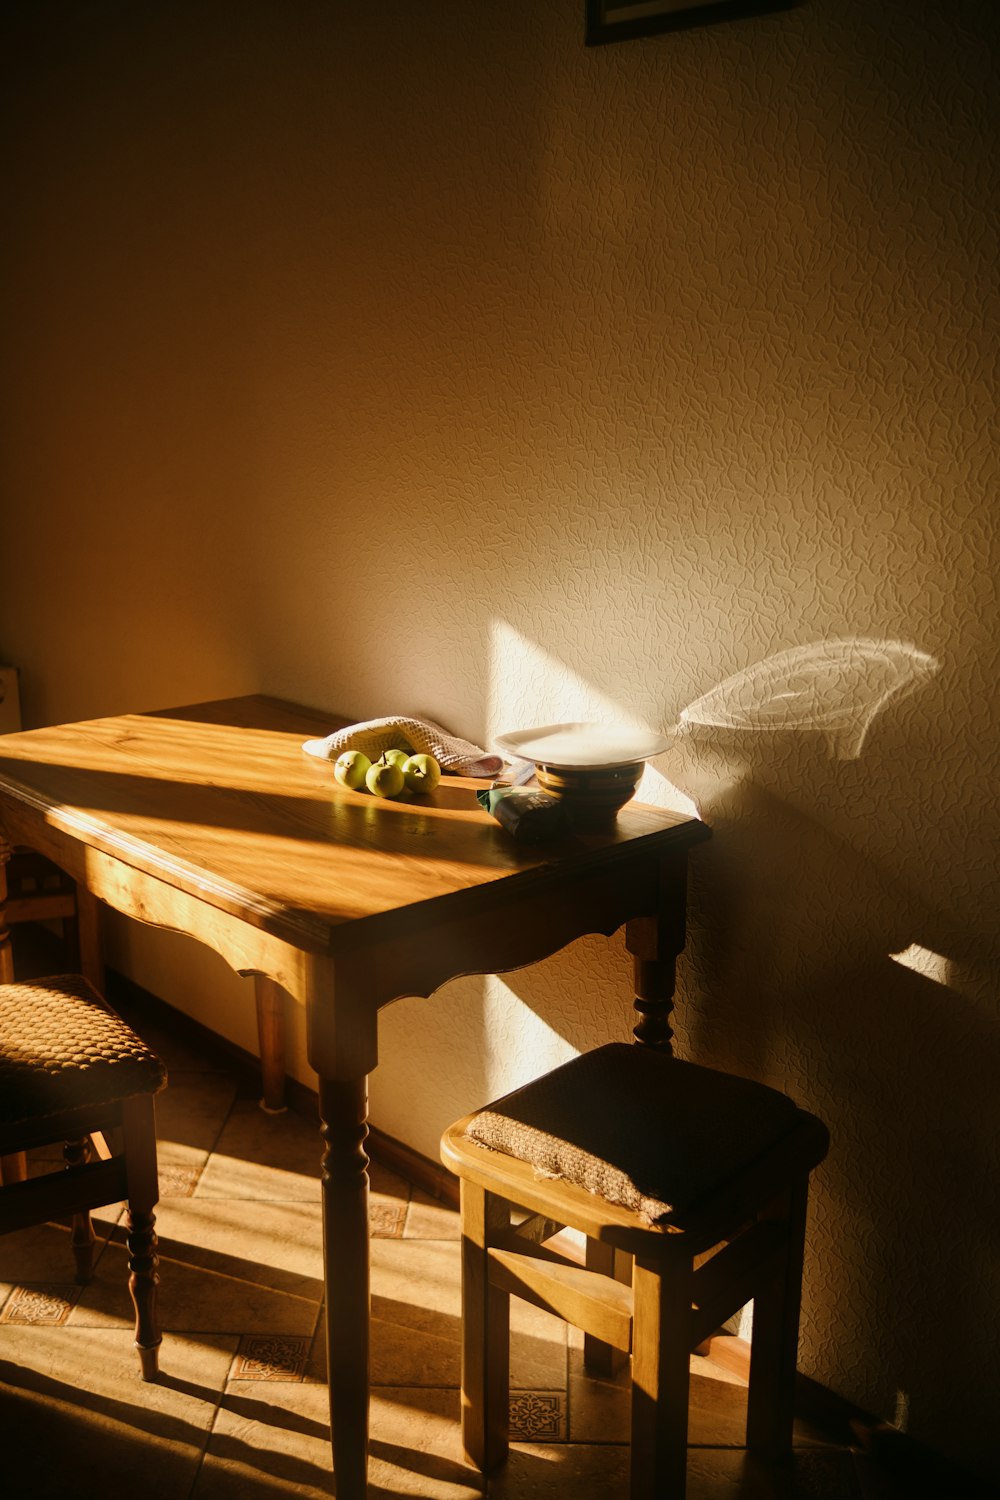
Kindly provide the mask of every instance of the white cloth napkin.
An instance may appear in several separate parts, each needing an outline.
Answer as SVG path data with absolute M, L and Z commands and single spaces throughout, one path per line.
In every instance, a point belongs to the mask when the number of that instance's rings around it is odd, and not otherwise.
M 374 762 L 386 749 L 401 748 L 413 753 L 430 753 L 445 771 L 472 777 L 493 777 L 504 767 L 502 758 L 450 733 L 431 721 L 403 716 L 391 716 L 351 725 L 324 738 L 307 740 L 302 747 L 305 752 L 320 759 L 335 760 L 347 749 L 359 749 Z

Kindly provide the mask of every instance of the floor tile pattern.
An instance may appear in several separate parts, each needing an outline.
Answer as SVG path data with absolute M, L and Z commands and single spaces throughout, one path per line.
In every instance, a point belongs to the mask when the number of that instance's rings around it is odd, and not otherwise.
M 56 1326 L 64 1324 L 79 1296 L 80 1289 L 77 1285 L 39 1282 L 14 1287 L 7 1298 L 0 1316 L 0 1322 L 7 1323 Z
M 237 1381 L 257 1380 L 298 1381 L 304 1377 L 310 1349 L 310 1340 L 286 1335 L 266 1337 L 245 1334 L 240 1341 L 239 1349 L 230 1374 L 230 1380 Z

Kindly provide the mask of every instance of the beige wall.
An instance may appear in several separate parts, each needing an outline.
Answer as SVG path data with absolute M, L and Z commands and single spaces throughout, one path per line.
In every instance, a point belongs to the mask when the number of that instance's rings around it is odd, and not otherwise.
M 996 121 L 987 58 L 998 28 L 994 5 L 818 0 L 778 16 L 586 51 L 578 0 L 485 4 L 42 4 L 5 14 L 13 157 L 3 258 L 8 331 L 0 654 L 19 663 L 28 722 L 132 710 L 259 688 L 354 713 L 429 712 L 473 738 L 552 717 L 609 713 L 662 727 L 730 675 L 792 648 L 824 647 L 771 687 L 813 727 L 760 729 L 763 687 L 754 680 L 725 695 L 736 727 L 693 727 L 651 770 L 646 795 L 698 805 L 716 833 L 697 865 L 678 1029 L 683 1051 L 778 1083 L 829 1120 L 835 1146 L 816 1183 L 800 1362 L 810 1375 L 972 1467 L 995 1473 L 998 1130 L 997 774 Z M 375 1122 L 431 1155 L 446 1120 L 544 1065 L 629 1029 L 628 975 L 620 940 L 595 939 L 528 974 L 466 983 L 390 1010 L 372 1096 Z M 115 927 L 112 953 L 149 986 L 250 1044 L 249 988 L 182 941 Z M 870 646 L 831 662 L 829 642 L 902 642 L 934 667 L 855 734 L 888 682 Z M 823 735 L 817 715 L 847 701 L 845 726 Z

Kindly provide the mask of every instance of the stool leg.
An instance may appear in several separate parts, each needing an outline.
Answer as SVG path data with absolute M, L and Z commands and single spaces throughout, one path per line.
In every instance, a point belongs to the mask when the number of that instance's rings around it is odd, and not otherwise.
M 152 1095 L 141 1095 L 124 1101 L 122 1119 L 128 1193 L 126 1224 L 126 1241 L 129 1253 L 129 1288 L 136 1314 L 135 1343 L 139 1356 L 143 1380 L 152 1380 L 157 1376 L 159 1348 L 162 1339 L 156 1312 L 156 1299 L 159 1280 L 154 1208 L 158 1198 L 155 1128 Z
M 586 1268 L 627 1285 L 631 1284 L 632 1274 L 632 1259 L 629 1254 L 601 1241 L 588 1237 L 586 1243 L 585 1260 Z M 584 1368 L 588 1374 L 601 1378 L 612 1378 L 628 1361 L 628 1354 L 591 1334 L 584 1332 Z
M 502 1462 L 509 1452 L 509 1295 L 490 1285 L 488 1246 L 493 1233 L 510 1225 L 510 1204 L 464 1178 L 461 1182 L 462 1246 L 462 1380 L 461 1407 L 463 1447 L 470 1461 L 484 1473 Z
M 633 1339 L 630 1500 L 683 1500 L 686 1482 L 691 1330 L 692 1265 L 688 1257 L 651 1262 L 636 1259 L 633 1268 L 634 1315 Z
M 747 1447 L 768 1458 L 777 1459 L 788 1455 L 792 1445 L 795 1385 L 808 1187 L 808 1175 L 791 1189 L 782 1207 L 786 1225 L 784 1252 L 773 1276 L 755 1291 L 748 1398 Z

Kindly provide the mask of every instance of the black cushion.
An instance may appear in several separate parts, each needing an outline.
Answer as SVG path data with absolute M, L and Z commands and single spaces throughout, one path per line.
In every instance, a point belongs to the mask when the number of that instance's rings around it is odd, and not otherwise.
M 74 975 L 0 985 L 0 1124 L 9 1125 L 50 1116 L 81 1107 L 113 1103 L 140 1093 L 155 1093 L 167 1082 L 164 1064 L 81 976 Z
M 655 1224 L 689 1208 L 743 1170 L 797 1125 L 800 1115 L 794 1101 L 770 1087 L 678 1059 L 649 1047 L 624 1043 L 607 1045 L 574 1059 L 485 1108 L 473 1117 L 465 1135 L 481 1144 L 530 1164 L 542 1175 L 562 1178 L 638 1214 L 646 1224 Z

